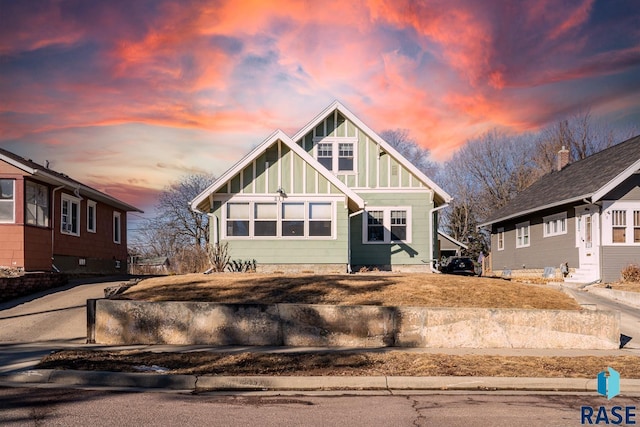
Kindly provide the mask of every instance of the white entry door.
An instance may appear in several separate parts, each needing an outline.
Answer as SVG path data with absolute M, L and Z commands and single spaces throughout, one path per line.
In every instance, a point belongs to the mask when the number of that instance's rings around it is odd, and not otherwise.
M 594 279 L 599 278 L 599 250 L 600 244 L 599 237 L 600 233 L 599 228 L 599 207 L 595 205 L 585 205 L 576 208 L 576 232 L 577 244 L 579 251 L 579 268 L 581 273 Z

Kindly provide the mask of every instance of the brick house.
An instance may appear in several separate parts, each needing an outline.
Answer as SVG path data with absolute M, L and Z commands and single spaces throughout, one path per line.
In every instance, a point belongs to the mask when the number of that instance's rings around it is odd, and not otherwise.
M 142 212 L 141 210 L 62 174 L 0 148 L 0 266 L 29 271 L 58 271 L 72 273 L 127 273 L 127 212 Z

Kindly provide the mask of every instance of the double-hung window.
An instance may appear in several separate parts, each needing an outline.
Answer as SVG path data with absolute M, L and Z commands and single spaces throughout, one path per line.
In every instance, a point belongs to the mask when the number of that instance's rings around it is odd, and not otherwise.
M 90 232 L 95 233 L 97 228 L 96 224 L 97 216 L 97 202 L 89 200 L 87 203 L 87 231 Z
M 356 155 L 357 139 L 344 137 L 325 137 L 321 138 L 315 138 L 315 156 L 319 163 L 334 173 L 351 174 L 356 172 Z
M 227 236 L 249 236 L 250 203 L 227 203 Z
M 61 199 L 61 233 L 79 236 L 80 234 L 79 223 L 80 201 L 79 199 L 72 197 L 66 194 L 62 194 Z
M 49 227 L 49 190 L 47 186 L 33 182 L 27 181 L 25 185 L 26 199 L 26 224 L 44 227 Z
M 304 235 L 305 214 L 304 203 L 282 203 L 282 228 L 281 235 L 284 237 L 303 237 Z
M 254 203 L 254 236 L 277 236 L 277 203 Z
M 626 243 L 626 210 L 614 210 L 611 212 L 612 216 L 612 243 Z
M 375 244 L 404 243 L 410 243 L 411 239 L 411 210 L 407 207 L 388 207 L 386 208 L 374 208 L 368 209 L 363 217 L 363 243 Z
M 524 223 L 516 224 L 516 248 L 521 248 L 530 246 L 530 225 L 529 221 Z
M 567 233 L 567 228 L 566 224 L 567 220 L 567 216 L 566 212 L 562 213 L 549 216 L 543 218 L 543 237 L 548 237 L 560 235 Z
M 332 235 L 332 204 L 324 202 L 309 202 L 309 236 L 321 236 L 328 237 Z
M 497 250 L 502 251 L 500 250 L 504 250 L 504 228 L 502 227 L 497 229 Z
M 11 223 L 15 222 L 15 216 L 14 179 L 0 179 L 0 223 Z
M 634 243 L 640 243 L 640 210 L 634 210 L 633 214 L 634 228 Z

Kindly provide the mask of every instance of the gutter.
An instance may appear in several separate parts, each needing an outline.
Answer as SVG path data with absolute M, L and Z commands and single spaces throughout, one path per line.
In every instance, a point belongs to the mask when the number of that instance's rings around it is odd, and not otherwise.
M 59 269 L 53 264 L 54 256 L 54 252 L 55 230 L 55 208 L 56 204 L 55 197 L 55 192 L 62 189 L 66 187 L 63 185 L 53 189 L 52 194 L 52 203 L 51 228 L 51 254 L 52 268 L 54 272 L 59 272 Z

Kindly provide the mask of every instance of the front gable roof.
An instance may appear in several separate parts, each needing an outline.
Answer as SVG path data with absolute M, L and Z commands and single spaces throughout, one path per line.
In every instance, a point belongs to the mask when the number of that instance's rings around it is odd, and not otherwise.
M 278 129 L 274 132 L 243 158 L 216 180 L 206 189 L 197 196 L 190 204 L 191 209 L 195 211 L 202 211 L 203 203 L 206 202 L 209 196 L 217 192 L 246 167 L 249 165 L 267 150 L 270 146 L 279 141 L 283 143 L 332 184 L 350 200 L 357 209 L 363 209 L 365 204 L 363 199 L 319 163 L 281 130 Z
M 75 180 L 64 174 L 55 171 L 37 163 L 0 148 L 0 160 L 5 162 L 23 171 L 45 183 L 57 186 L 63 186 L 65 189 L 76 192 L 94 200 L 103 202 L 122 210 L 143 213 L 143 211 L 118 199 Z
M 601 151 L 586 158 L 570 164 L 559 171 L 554 171 L 544 176 L 519 194 L 505 206 L 491 214 L 485 222 L 478 226 L 481 227 L 519 217 L 545 209 L 585 200 L 590 203 L 594 203 L 600 200 L 616 187 L 640 169 L 640 134 L 619 144 Z
M 296 133 L 291 139 L 294 141 L 298 141 L 322 122 L 325 118 L 336 110 L 353 123 L 365 133 L 389 155 L 396 160 L 408 170 L 426 186 L 434 191 L 434 198 L 441 203 L 447 203 L 451 201 L 451 196 L 449 195 L 402 155 L 399 152 L 365 124 L 355 115 L 342 104 L 336 100 Z

